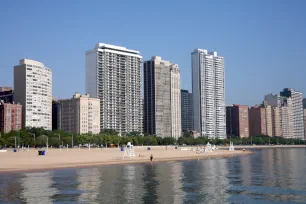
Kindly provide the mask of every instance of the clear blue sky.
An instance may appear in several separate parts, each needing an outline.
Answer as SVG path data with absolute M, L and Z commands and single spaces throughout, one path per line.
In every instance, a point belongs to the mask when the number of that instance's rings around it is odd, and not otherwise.
M 12 1 L 0 1 L 0 86 L 8 85 L 13 86 L 13 66 L 18 64 L 20 58 L 28 58 L 40 61 L 53 70 L 53 95 L 60 98 L 71 97 L 75 91 L 85 93 L 85 51 L 93 48 L 97 42 L 102 42 L 122 46 L 140 51 L 145 61 L 156 54 L 179 65 L 181 72 L 181 87 L 191 90 L 191 53 L 194 48 L 199 48 L 217 51 L 220 56 L 225 56 L 226 92 L 226 104 L 236 103 L 240 104 L 253 105 L 262 101 L 265 93 L 279 93 L 283 87 L 291 87 L 306 93 L 305 79 L 306 75 L 306 0 L 266 0 L 252 1 L 240 0 L 208 1 L 204 0 L 184 1 L 164 1 L 160 0 L 150 1 L 136 0 L 108 1 L 100 0 L 94 1 L 58 0 L 40 1 L 42 0 Z

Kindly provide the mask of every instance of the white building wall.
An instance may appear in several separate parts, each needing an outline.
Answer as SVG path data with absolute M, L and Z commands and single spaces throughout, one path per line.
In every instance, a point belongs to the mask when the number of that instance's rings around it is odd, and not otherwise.
M 100 110 L 100 129 L 113 129 L 121 134 L 125 134 L 129 132 L 142 132 L 142 111 L 143 111 L 141 99 L 141 74 L 142 58 L 138 51 L 127 49 L 123 47 L 116 46 L 100 43 L 98 43 L 94 49 L 86 52 L 86 92 L 100 99 L 101 103 Z
M 172 134 L 171 136 L 177 139 L 181 136 L 181 101 L 180 82 L 180 74 L 179 70 L 178 65 L 172 65 L 170 66 L 171 78 L 171 110 L 172 130 Z
M 302 99 L 303 101 L 302 93 L 294 90 L 292 92 L 292 97 L 293 115 L 294 131 L 294 135 L 295 139 L 299 139 L 303 140 L 304 138 L 304 131 L 303 112 L 303 106 Z
M 294 139 L 294 134 L 293 127 L 294 129 L 293 120 L 292 102 L 291 98 L 282 98 L 281 104 L 282 104 L 281 108 L 280 109 L 281 129 L 281 136 L 288 139 Z
M 52 130 L 52 72 L 50 68 L 45 67 L 43 63 L 37 61 L 26 59 L 20 60 L 20 64 L 14 67 L 14 80 L 15 98 L 15 102 L 19 102 L 23 107 L 23 123 L 25 127 L 32 127 L 43 128 L 47 130 Z
M 209 54 L 207 50 L 195 49 L 192 55 L 192 82 L 194 123 L 194 127 L 196 131 L 201 132 L 202 136 L 210 138 L 217 138 L 222 139 L 226 138 L 225 98 L 224 91 L 224 58 L 217 56 L 217 52 L 210 52 Z

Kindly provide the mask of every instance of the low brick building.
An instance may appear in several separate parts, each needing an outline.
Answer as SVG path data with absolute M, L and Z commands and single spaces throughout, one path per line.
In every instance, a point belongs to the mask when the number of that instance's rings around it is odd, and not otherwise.
M 226 107 L 226 124 L 227 136 L 230 137 L 236 136 L 242 138 L 250 137 L 249 136 L 249 123 L 248 110 L 248 106 L 240 105 L 235 105 L 234 103 L 234 105 Z
M 13 130 L 19 130 L 22 126 L 22 105 L 18 104 L 4 103 L 2 100 L 0 103 L 0 132 L 8 133 L 9 132 Z

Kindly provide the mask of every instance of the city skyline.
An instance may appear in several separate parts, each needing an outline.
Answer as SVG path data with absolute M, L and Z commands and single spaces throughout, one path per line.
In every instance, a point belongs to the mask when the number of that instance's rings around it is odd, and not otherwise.
M 182 2 L 175 2 L 178 10 L 171 9 L 172 4 L 168 2 L 160 2 L 163 6 L 159 11 L 161 15 L 154 15 L 156 11 L 151 8 L 159 2 L 145 3 L 122 2 L 118 8 L 115 2 L 93 2 L 89 5 L 85 2 L 63 3 L 59 6 L 53 2 L 40 3 L 31 1 L 21 2 L 17 6 L 11 2 L 2 2 L 0 9 L 0 20 L 2 27 L 0 62 L 0 86 L 13 86 L 12 70 L 10 68 L 15 65 L 16 60 L 23 58 L 29 58 L 44 62 L 53 69 L 54 80 L 53 93 L 58 98 L 66 98 L 77 91 L 85 94 L 84 63 L 84 51 L 97 42 L 102 42 L 131 48 L 140 51 L 145 59 L 158 55 L 179 65 L 182 76 L 181 88 L 191 91 L 191 65 L 189 55 L 194 48 L 203 48 L 216 51 L 227 59 L 225 66 L 226 80 L 226 94 L 227 104 L 237 104 L 254 105 L 266 93 L 275 92 L 284 87 L 293 87 L 305 94 L 306 88 L 303 83 L 305 72 L 306 63 L 303 56 L 306 52 L 305 43 L 306 29 L 302 25 L 306 15 L 304 12 L 306 5 L 304 1 L 284 2 L 273 1 L 268 2 L 262 1 L 251 2 L 237 1 L 230 3 L 224 1 L 220 3 L 214 2 L 198 2 L 198 4 L 189 4 Z M 170 35 L 164 32 L 165 28 L 170 29 L 178 29 L 175 35 Z M 209 17 L 214 17 L 215 22 L 211 21 L 202 26 L 203 20 Z M 36 6 L 45 11 L 43 17 L 36 12 Z M 186 15 L 174 17 L 178 11 L 185 12 Z M 20 28 L 27 30 L 23 35 L 18 35 Z M 286 78 L 289 68 L 292 72 L 290 78 Z M 106 12 L 100 12 L 100 8 L 105 8 Z M 287 58 L 295 58 L 291 63 Z M 257 13 L 261 13 L 261 17 L 257 18 Z M 195 34 L 202 38 L 193 38 Z M 148 8 L 145 13 L 142 8 Z M 56 10 L 58 15 L 53 15 Z M 110 15 L 113 19 L 107 19 Z M 72 85 L 66 87 L 66 83 Z M 264 2 L 265 8 L 261 7 Z M 25 13 L 21 17 L 20 13 Z M 148 29 L 138 29 L 147 27 Z

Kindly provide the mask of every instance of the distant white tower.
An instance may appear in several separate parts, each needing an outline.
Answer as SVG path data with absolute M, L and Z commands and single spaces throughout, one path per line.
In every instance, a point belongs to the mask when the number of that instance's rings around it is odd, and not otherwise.
M 192 58 L 192 83 L 193 103 L 193 107 L 194 129 L 198 132 L 200 132 L 202 136 L 214 139 L 214 138 L 225 139 L 226 137 L 226 129 L 225 106 L 224 79 L 224 58 L 219 56 L 218 57 L 216 52 L 209 52 L 206 50 L 199 49 L 195 49 L 191 56 Z
M 47 130 L 52 130 L 52 73 L 51 69 L 47 68 L 43 63 L 36 61 L 28 59 L 20 59 L 20 64 L 14 67 L 14 98 L 15 102 L 19 102 L 22 106 L 23 110 L 23 123 L 24 127 L 32 127 L 43 128 Z

